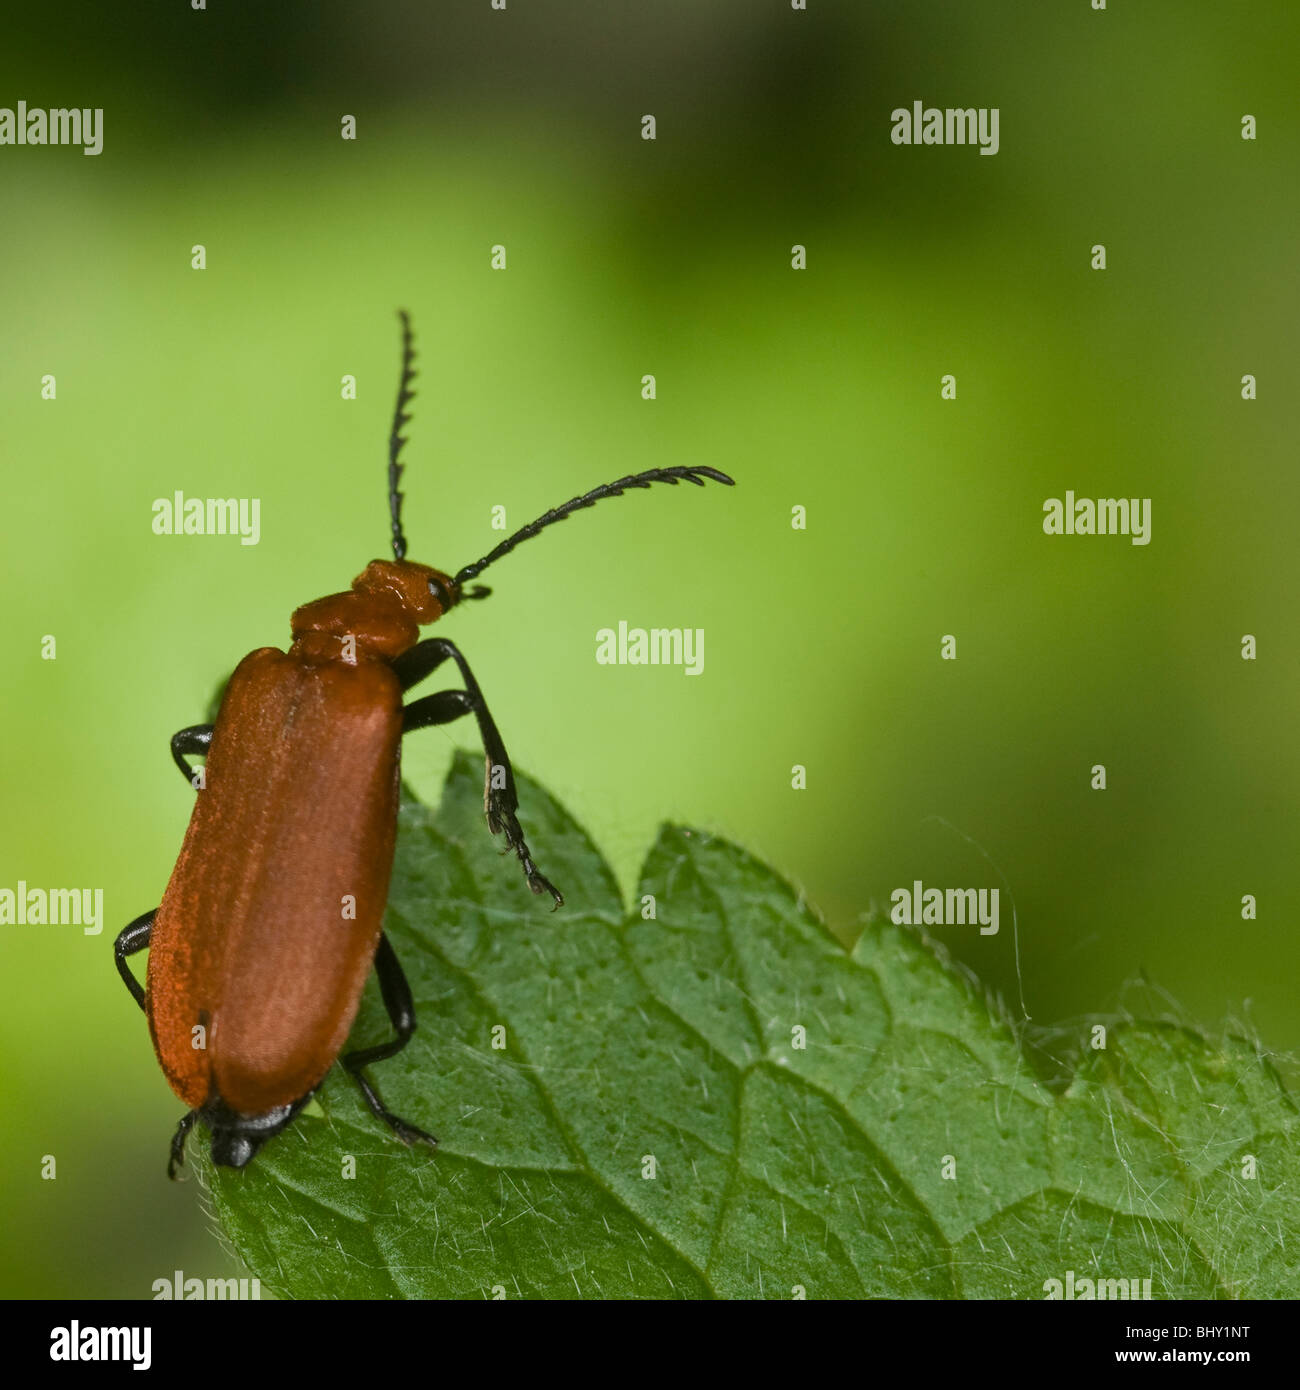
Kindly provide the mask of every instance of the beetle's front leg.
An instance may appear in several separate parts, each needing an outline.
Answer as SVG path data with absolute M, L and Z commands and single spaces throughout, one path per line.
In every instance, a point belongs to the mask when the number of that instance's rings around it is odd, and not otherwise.
M 517 818 L 518 800 L 512 767 L 502 740 L 479 687 L 462 654 L 449 640 L 432 638 L 418 644 L 393 664 L 404 690 L 428 676 L 448 658 L 456 663 L 466 689 L 439 692 L 412 702 L 404 708 L 403 734 L 422 728 L 449 723 L 469 713 L 477 719 L 486 759 L 485 807 L 489 828 L 493 835 L 504 832 L 508 849 L 515 851 L 533 893 L 549 892 L 558 908 L 563 902 L 563 895 L 541 874 L 533 860 Z

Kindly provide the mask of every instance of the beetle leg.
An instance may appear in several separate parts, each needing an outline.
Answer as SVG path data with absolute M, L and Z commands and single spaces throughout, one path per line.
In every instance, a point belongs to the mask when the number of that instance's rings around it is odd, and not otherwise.
M 504 744 L 478 685 L 465 660 L 453 643 L 444 639 L 426 639 L 393 663 L 404 690 L 426 677 L 449 657 L 457 664 L 466 690 L 440 692 L 412 702 L 404 708 L 403 733 L 450 722 L 472 712 L 478 723 L 486 760 L 485 807 L 489 828 L 493 834 L 505 833 L 507 849 L 515 851 L 533 893 L 549 892 L 558 908 L 563 902 L 563 895 L 542 875 L 532 859 L 516 814 L 519 806 L 513 771 Z
M 146 1007 L 144 989 L 134 976 L 126 962 L 127 957 L 149 947 L 152 928 L 157 908 L 136 918 L 118 934 L 115 943 L 115 961 L 120 974 L 128 989 L 142 1010 Z
M 393 670 L 397 675 L 404 692 L 424 680 L 446 660 L 455 655 L 464 674 L 467 670 L 463 658 L 453 643 L 446 639 L 431 638 L 419 642 L 393 662 Z
M 190 784 L 194 786 L 194 770 L 183 755 L 206 755 L 209 750 L 214 725 L 209 724 L 190 726 L 177 732 L 171 739 L 171 751 L 174 762 Z
M 563 896 L 538 869 L 532 858 L 516 815 L 518 804 L 512 769 L 499 735 L 475 685 L 474 691 L 451 690 L 435 693 L 413 702 L 404 709 L 403 734 L 422 728 L 449 723 L 467 714 L 475 714 L 479 724 L 487 761 L 485 805 L 489 828 L 493 834 L 505 833 L 507 849 L 515 851 L 533 893 L 550 892 L 557 907 L 563 904 Z
M 398 1036 L 390 1042 L 346 1054 L 341 1061 L 357 1082 L 369 1107 L 375 1115 L 389 1125 L 404 1143 L 423 1142 L 436 1147 L 438 1139 L 394 1114 L 385 1107 L 378 1093 L 362 1069 L 368 1065 L 394 1056 L 407 1045 L 417 1026 L 412 995 L 401 964 L 386 934 L 381 935 L 374 963 L 384 1004 L 390 1020 Z
M 170 1180 L 175 1180 L 178 1169 L 183 1166 L 186 1136 L 200 1115 L 200 1110 L 194 1109 L 186 1113 L 179 1122 L 171 1140 L 167 1173 Z

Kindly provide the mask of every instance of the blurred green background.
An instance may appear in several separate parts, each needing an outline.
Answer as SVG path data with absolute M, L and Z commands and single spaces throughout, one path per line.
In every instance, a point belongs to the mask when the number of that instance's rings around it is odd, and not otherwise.
M 48 6 L 7 16 L 0 105 L 105 107 L 105 151 L 0 147 L 0 430 L 5 463 L 2 886 L 103 887 L 105 931 L 6 926 L 0 1035 L 0 1291 L 10 1296 L 148 1296 L 154 1278 L 226 1271 L 192 1185 L 165 1182 L 165 1146 L 179 1111 L 111 961 L 113 934 L 161 897 L 193 800 L 167 756 L 170 733 L 201 718 L 215 685 L 250 648 L 285 644 L 293 607 L 342 587 L 388 544 L 383 472 L 398 360 L 395 308 L 412 310 L 422 370 L 406 461 L 411 557 L 453 570 L 491 548 L 490 508 L 504 504 L 511 528 L 598 482 L 659 464 L 715 464 L 736 476 L 736 490 L 665 488 L 602 505 L 529 544 L 492 571 L 495 596 L 438 629 L 463 645 L 517 762 L 548 785 L 596 836 L 629 888 L 659 821 L 672 818 L 726 833 L 791 876 L 844 939 L 901 884 L 1006 886 L 1019 913 L 1021 981 L 1011 933 L 934 932 L 1039 1027 L 1118 1007 L 1142 970 L 1203 1023 L 1239 1018 L 1281 1052 L 1299 1044 L 1296 848 L 1296 355 L 1300 8 L 1290 4 L 890 3 L 555 3 L 473 4 Z M 1153 497 L 1152 544 L 1044 537 L 1041 503 L 1064 493 Z M 891 145 L 889 111 L 914 102 L 1001 109 L 1001 152 Z M 261 544 L 151 534 L 152 500 L 185 494 L 261 498 Z M 705 674 L 595 664 L 595 631 L 618 624 L 704 628 Z M 478 747 L 472 726 L 413 738 L 406 776 L 433 799 L 454 745 Z M 958 637 L 958 661 L 939 661 L 942 635 Z

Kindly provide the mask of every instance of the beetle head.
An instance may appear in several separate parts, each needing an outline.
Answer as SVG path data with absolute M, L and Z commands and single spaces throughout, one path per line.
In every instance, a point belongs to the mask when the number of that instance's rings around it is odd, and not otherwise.
M 218 1097 L 213 1096 L 199 1111 L 199 1117 L 206 1122 L 210 1130 L 210 1153 L 214 1164 L 239 1169 L 245 1167 L 266 1142 L 280 1133 L 291 1123 L 310 1097 L 306 1096 L 293 1104 L 280 1106 L 258 1114 L 244 1114 L 234 1110 Z
M 654 482 L 674 485 L 683 480 L 702 487 L 707 478 L 731 487 L 733 479 L 715 468 L 695 465 L 649 469 L 596 488 L 546 512 L 498 544 L 491 552 L 451 576 L 406 560 L 407 544 L 401 518 L 403 497 L 399 487 L 405 467 L 399 460 L 406 441 L 402 431 L 412 418 L 407 409 L 414 396 L 414 348 L 409 316 L 404 310 L 398 311 L 402 329 L 402 360 L 397 399 L 389 441 L 388 492 L 394 562 L 373 561 L 354 583 L 353 589 L 364 593 L 384 589 L 399 596 L 404 612 L 420 624 L 430 623 L 464 599 L 483 599 L 492 591 L 485 586 L 465 587 L 466 583 L 524 541 L 576 511 L 588 508 L 604 498 L 619 496 L 631 489 L 646 489 Z
M 374 560 L 353 582 L 352 587 L 357 593 L 390 595 L 396 598 L 406 616 L 419 625 L 433 623 L 462 599 L 461 590 L 451 576 L 426 565 L 404 560 L 396 561 Z
M 211 1155 L 213 1162 L 219 1165 L 235 1168 L 244 1168 L 260 1146 L 260 1140 L 256 1141 L 245 1134 L 236 1130 L 218 1130 L 213 1131 L 211 1137 Z

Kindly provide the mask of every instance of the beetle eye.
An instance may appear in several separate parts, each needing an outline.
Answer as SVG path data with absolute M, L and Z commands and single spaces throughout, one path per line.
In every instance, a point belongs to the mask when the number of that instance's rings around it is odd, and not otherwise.
M 443 585 L 436 578 L 430 577 L 428 583 L 431 594 L 436 598 L 445 612 L 451 607 L 449 598 Z

